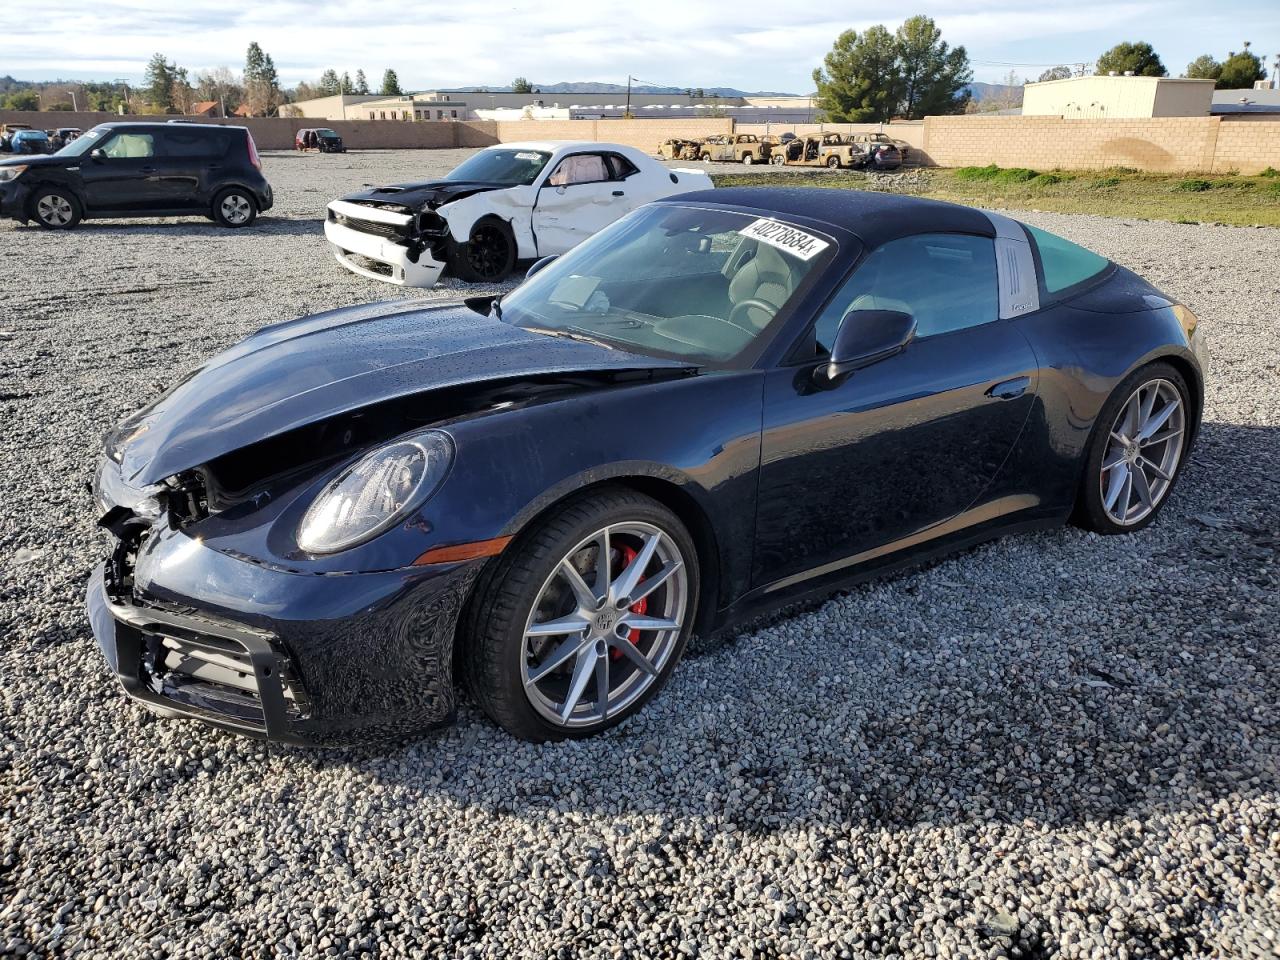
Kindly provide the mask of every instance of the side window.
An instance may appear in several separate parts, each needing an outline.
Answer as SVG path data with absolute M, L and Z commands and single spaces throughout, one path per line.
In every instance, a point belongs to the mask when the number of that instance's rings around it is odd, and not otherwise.
M 166 152 L 168 156 L 186 158 L 212 158 L 224 154 L 225 137 L 219 133 L 183 131 L 166 131 L 163 136 Z
M 616 154 L 608 154 L 605 158 L 606 162 L 611 174 L 611 178 L 615 180 L 621 180 L 625 179 L 638 171 L 634 164 L 623 156 Z
M 998 284 L 993 240 L 988 238 L 959 234 L 931 234 L 908 237 L 887 243 L 871 253 L 835 295 L 817 321 L 815 332 L 819 351 L 829 353 L 842 318 L 852 310 L 896 310 L 911 313 L 917 321 L 917 338 L 939 335 L 993 321 L 999 317 Z
M 1110 263 L 1107 259 L 1054 234 L 1032 227 L 1024 225 L 1031 236 L 1039 253 L 1046 291 L 1050 293 L 1056 293 L 1082 282 L 1100 273 Z
M 610 177 L 602 156 L 598 154 L 578 154 L 564 158 L 546 182 L 550 186 L 560 186 L 607 181 Z
M 119 133 L 101 148 L 108 157 L 119 159 L 147 158 L 155 156 L 154 136 L 148 133 Z

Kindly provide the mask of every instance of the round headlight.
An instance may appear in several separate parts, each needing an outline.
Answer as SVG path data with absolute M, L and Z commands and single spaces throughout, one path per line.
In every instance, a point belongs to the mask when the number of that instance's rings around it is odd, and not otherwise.
M 368 454 L 345 469 L 327 485 L 303 516 L 298 533 L 298 544 L 307 553 L 322 554 L 338 552 L 368 540 L 395 524 L 401 517 L 419 506 L 435 492 L 446 475 L 453 453 L 452 441 L 447 434 L 433 430 L 397 440 Z

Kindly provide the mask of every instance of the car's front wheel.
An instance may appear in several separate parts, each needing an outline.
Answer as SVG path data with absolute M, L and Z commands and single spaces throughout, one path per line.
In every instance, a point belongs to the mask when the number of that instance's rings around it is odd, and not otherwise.
M 699 565 L 693 541 L 681 521 L 666 507 L 646 496 L 619 487 L 568 503 L 519 538 L 477 586 L 460 652 L 461 669 L 469 690 L 487 714 L 514 735 L 535 741 L 585 737 L 607 729 L 637 712 L 665 683 L 680 658 L 692 627 L 699 592 Z
M 451 244 L 449 264 L 454 275 L 465 282 L 496 282 L 506 277 L 514 267 L 517 257 L 517 252 L 514 239 L 506 225 L 495 220 L 481 220 L 474 226 L 467 243 Z
M 222 226 L 232 228 L 246 227 L 253 223 L 257 215 L 257 202 L 250 192 L 242 188 L 235 187 L 223 190 L 215 196 L 212 206 L 213 219 Z
M 1087 452 L 1085 475 L 1077 511 L 1077 521 L 1084 527 L 1105 534 L 1134 532 L 1152 522 L 1172 491 L 1183 465 L 1194 419 L 1189 406 L 1189 389 L 1181 373 L 1169 364 L 1158 362 L 1139 369 L 1119 385 L 1102 409 Z
M 31 201 L 31 211 L 36 222 L 43 228 L 65 230 L 72 229 L 80 223 L 83 215 L 83 209 L 77 197 L 72 192 L 60 187 L 43 187 L 36 191 Z

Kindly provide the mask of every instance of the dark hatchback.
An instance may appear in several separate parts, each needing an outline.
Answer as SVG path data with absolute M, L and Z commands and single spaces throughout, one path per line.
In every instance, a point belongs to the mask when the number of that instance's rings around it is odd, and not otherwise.
M 206 124 L 108 123 L 93 128 L 52 155 L 0 160 L 0 216 L 53 229 L 71 229 L 87 218 L 155 217 L 203 215 L 226 227 L 246 227 L 273 204 L 273 192 L 265 176 L 251 133 L 243 127 Z

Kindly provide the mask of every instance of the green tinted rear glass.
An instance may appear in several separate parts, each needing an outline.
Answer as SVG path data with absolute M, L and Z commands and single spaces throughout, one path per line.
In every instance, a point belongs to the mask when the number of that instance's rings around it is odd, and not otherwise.
M 1058 292 L 1097 275 L 1108 265 L 1107 259 L 1053 234 L 1028 225 L 1027 229 L 1035 240 L 1039 250 L 1046 288 L 1049 293 Z

